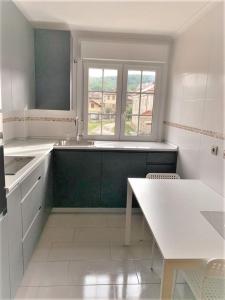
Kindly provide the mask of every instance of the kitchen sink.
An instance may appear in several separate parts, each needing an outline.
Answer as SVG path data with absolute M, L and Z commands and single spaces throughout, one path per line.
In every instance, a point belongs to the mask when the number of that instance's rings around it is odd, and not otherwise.
M 78 141 L 74 140 L 61 140 L 59 141 L 54 145 L 59 146 L 89 146 L 94 145 L 94 141 L 86 140 L 82 140 Z
M 30 162 L 30 161 L 34 159 L 34 157 L 28 156 L 4 156 L 5 171 L 5 175 L 14 175 Z

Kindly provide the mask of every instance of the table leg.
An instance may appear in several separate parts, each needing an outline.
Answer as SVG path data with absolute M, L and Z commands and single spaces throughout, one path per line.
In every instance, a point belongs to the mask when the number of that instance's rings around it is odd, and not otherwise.
M 205 261 L 203 260 L 196 259 L 184 260 L 181 259 L 177 260 L 172 260 L 164 259 L 163 268 L 163 276 L 161 284 L 161 294 L 160 299 L 162 300 L 166 300 L 173 299 L 174 290 L 175 286 L 176 272 L 178 270 L 182 270 L 189 269 L 198 268 L 203 265 Z
M 128 246 L 130 245 L 131 226 L 132 208 L 132 190 L 130 185 L 128 181 L 127 186 L 127 198 L 126 215 L 125 233 L 125 245 Z
M 163 265 L 163 276 L 161 284 L 161 295 L 160 299 L 163 300 L 167 300 L 172 299 L 175 282 L 175 269 L 173 264 L 172 261 L 164 260 Z

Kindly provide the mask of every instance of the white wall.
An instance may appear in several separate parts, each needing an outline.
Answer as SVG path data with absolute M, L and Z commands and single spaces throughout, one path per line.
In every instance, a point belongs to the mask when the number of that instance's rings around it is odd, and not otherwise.
M 2 1 L 1 10 L 1 91 L 2 107 L 4 118 L 10 117 L 15 115 L 20 116 L 23 111 L 33 107 L 34 103 L 34 45 L 33 30 L 31 26 L 12 1 Z M 10 130 L 12 137 L 16 137 L 16 133 L 13 133 L 14 128 L 6 128 L 6 132 Z M 8 123 L 4 123 L 4 127 L 7 127 Z M 7 132 L 4 136 L 8 139 Z
M 207 184 L 221 194 L 225 194 L 224 187 L 225 179 L 224 175 L 225 161 L 224 157 L 225 141 L 225 126 L 224 122 L 225 110 L 225 105 L 223 91 L 223 79 L 224 81 L 223 67 L 225 62 L 224 57 L 223 7 L 223 3 L 216 3 L 201 18 L 178 37 L 174 46 L 174 52 L 172 66 L 169 98 L 167 102 L 165 132 L 165 140 L 177 144 L 179 148 L 178 171 L 183 178 L 198 178 Z M 218 157 L 210 154 L 210 149 L 213 144 L 219 147 Z
M 169 61 L 171 53 L 171 48 L 173 41 L 171 38 L 163 36 L 139 35 L 135 34 L 88 32 L 72 32 L 73 40 L 73 57 L 77 62 L 73 67 L 73 87 L 75 92 L 73 95 L 73 108 L 81 121 L 83 118 L 83 65 L 83 61 L 88 60 L 106 60 L 131 62 L 150 63 L 155 63 L 162 66 L 162 76 L 161 81 L 162 87 L 159 114 L 160 121 L 158 125 L 158 133 L 157 137 L 160 141 L 162 137 L 162 126 L 167 78 L 167 73 Z

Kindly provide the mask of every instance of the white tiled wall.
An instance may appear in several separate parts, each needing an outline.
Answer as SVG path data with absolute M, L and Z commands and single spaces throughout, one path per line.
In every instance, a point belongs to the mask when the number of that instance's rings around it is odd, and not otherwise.
M 45 137 L 58 138 L 75 137 L 75 125 L 73 120 L 75 117 L 75 111 L 68 111 L 46 110 L 30 110 L 28 113 L 29 118 L 27 122 L 28 128 L 28 137 Z
M 15 111 L 8 113 L 4 113 L 3 122 L 4 134 L 4 138 L 5 142 L 15 138 L 22 138 L 31 137 L 36 138 L 40 137 L 49 138 L 60 138 L 75 137 L 75 123 L 74 125 L 75 111 L 64 111 L 42 110 L 33 110 L 19 111 Z
M 224 32 L 223 31 L 223 3 L 216 3 L 205 15 L 177 38 L 174 48 L 174 54 L 171 73 L 171 80 L 169 97 L 167 105 L 166 121 L 191 127 L 190 130 L 175 127 L 170 123 L 165 126 L 165 138 L 166 140 L 179 146 L 178 172 L 185 178 L 198 178 L 200 179 L 221 194 L 225 194 L 224 185 L 225 178 L 224 175 L 225 161 L 224 157 L 225 144 L 224 139 L 213 138 L 204 134 L 193 132 L 197 129 L 211 131 L 212 135 L 216 133 L 225 136 L 225 126 L 224 122 L 225 110 L 225 103 L 223 95 L 223 66 L 224 62 L 223 53 Z M 211 145 L 217 145 L 219 148 L 218 156 L 214 156 L 210 152 Z

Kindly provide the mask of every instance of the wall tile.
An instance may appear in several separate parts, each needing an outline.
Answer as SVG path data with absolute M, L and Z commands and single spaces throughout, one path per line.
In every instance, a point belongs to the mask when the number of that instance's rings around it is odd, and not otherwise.
M 179 146 L 178 171 L 183 178 L 197 178 L 201 180 L 219 193 L 225 195 L 225 161 L 224 156 L 225 144 L 224 140 L 225 134 L 225 101 L 223 95 L 223 82 L 224 78 L 223 69 L 223 50 L 224 33 L 223 20 L 223 3 L 216 3 L 204 16 L 179 36 L 175 42 L 173 61 L 171 71 L 170 93 L 167 105 L 165 129 L 165 140 Z M 211 155 L 211 145 L 218 145 L 219 149 L 218 156 Z

